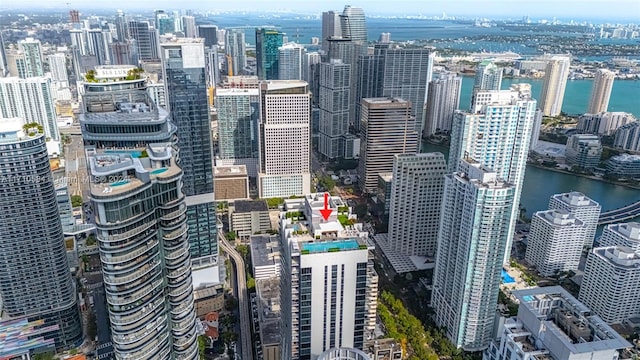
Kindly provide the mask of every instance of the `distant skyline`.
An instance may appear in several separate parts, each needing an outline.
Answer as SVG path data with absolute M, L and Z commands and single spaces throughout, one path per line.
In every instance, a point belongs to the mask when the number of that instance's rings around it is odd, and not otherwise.
M 328 10 L 341 10 L 345 4 L 362 7 L 367 15 L 408 15 L 441 16 L 443 12 L 448 16 L 481 17 L 506 17 L 519 18 L 526 16 L 533 18 L 588 20 L 592 19 L 607 20 L 630 19 L 640 22 L 640 0 L 566 0 L 562 1 L 544 0 L 535 1 L 527 0 L 490 0 L 480 2 L 476 0 L 425 1 L 411 0 L 371 0 L 355 2 L 338 0 L 308 1 L 302 2 L 298 0 L 280 0 L 276 3 L 262 0 L 236 0 L 232 2 L 218 2 L 206 3 L 194 0 L 186 0 L 179 2 L 164 0 L 138 0 L 134 1 L 114 0 L 104 2 L 105 6 L 98 2 L 56 0 L 52 1 L 42 0 L 30 0 L 26 8 L 24 0 L 3 0 L 0 9 L 4 11 L 13 9 L 46 8 L 89 10 L 98 9 L 148 10 L 159 9 L 190 9 L 198 11 L 239 11 L 254 12 L 258 11 L 273 12 L 289 11 L 304 14 L 316 14 Z

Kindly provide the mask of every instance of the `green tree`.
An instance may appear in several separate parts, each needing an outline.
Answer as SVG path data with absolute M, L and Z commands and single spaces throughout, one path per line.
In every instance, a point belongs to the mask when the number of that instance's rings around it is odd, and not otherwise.
M 72 205 L 73 207 L 77 207 L 82 206 L 83 202 L 83 200 L 82 196 L 78 195 L 72 195 L 71 198 Z
M 54 358 L 54 354 L 51 352 L 44 352 L 46 353 L 33 354 L 35 355 L 31 358 L 34 360 L 53 360 Z
M 232 241 L 234 241 L 237 237 L 237 236 L 235 231 L 231 231 L 226 234 L 226 236 L 227 240 Z

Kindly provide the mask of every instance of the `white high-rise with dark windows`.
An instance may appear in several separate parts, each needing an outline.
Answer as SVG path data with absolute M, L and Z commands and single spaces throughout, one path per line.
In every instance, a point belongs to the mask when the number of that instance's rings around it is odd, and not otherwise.
M 497 66 L 492 60 L 484 60 L 477 65 L 474 81 L 472 96 L 472 107 L 475 100 L 475 95 L 478 91 L 485 90 L 501 90 L 503 70 L 502 68 Z
M 591 95 L 588 106 L 587 113 L 592 114 L 596 114 L 607 111 L 611 93 L 615 77 L 615 73 L 606 69 L 598 69 L 594 80 Z
M 588 255 L 578 298 L 606 322 L 610 324 L 623 323 L 632 318 L 640 315 L 640 265 L 640 253 L 631 248 L 622 246 L 595 247 Z
M 622 246 L 631 248 L 640 253 L 640 223 L 636 222 L 628 222 L 626 223 L 610 224 L 605 227 L 602 234 L 598 240 L 598 247 L 617 246 Z
M 278 49 L 278 75 L 280 80 L 303 80 L 303 67 L 306 51 L 304 46 L 296 43 L 291 42 L 285 44 Z
M 533 214 L 530 232 L 528 238 L 525 260 L 530 264 L 535 266 L 538 273 L 546 277 L 557 275 L 561 272 L 574 271 L 578 270 L 586 230 L 585 223 L 567 210 L 563 209 L 540 211 Z
M 570 69 L 571 58 L 567 56 L 554 56 L 548 63 L 545 70 L 545 75 L 541 95 L 539 101 L 544 116 L 556 116 L 561 114 L 565 91 Z
M 259 197 L 263 198 L 278 197 L 288 197 L 294 195 L 300 195 L 311 192 L 311 96 L 306 82 L 297 80 L 283 81 L 261 81 L 260 87 L 259 153 L 258 185 Z
M 583 245 L 589 248 L 591 248 L 593 244 L 597 228 L 601 210 L 601 205 L 580 192 L 570 192 L 568 193 L 556 194 L 551 196 L 549 203 L 549 209 L 558 209 L 567 210 L 584 223 L 585 231 L 583 240 Z
M 515 186 L 511 223 L 511 231 L 505 254 L 505 264 L 509 260 L 511 245 L 516 222 L 519 214 L 520 195 L 523 184 L 532 132 L 536 116 L 536 101 L 530 97 L 530 84 L 518 84 L 512 86 L 511 90 L 479 91 L 476 96 L 474 107 L 470 112 L 457 111 L 454 116 L 451 133 L 451 146 L 448 164 L 450 173 L 455 171 L 459 159 L 466 157 L 472 158 L 488 168 L 496 172 L 500 178 L 504 179 Z
M 458 171 L 445 177 L 444 195 L 442 201 L 440 227 L 438 235 L 437 252 L 431 304 L 435 312 L 435 319 L 438 327 L 446 327 L 446 335 L 455 347 L 470 351 L 477 351 L 486 348 L 492 339 L 505 249 L 512 230 L 510 226 L 511 215 L 516 187 L 499 178 L 499 174 L 470 159 L 459 161 Z
M 423 133 L 423 137 L 427 137 L 439 133 L 447 133 L 451 131 L 452 122 L 455 111 L 459 109 L 459 105 L 462 82 L 462 78 L 452 73 L 440 73 L 432 80 L 428 84 L 425 114 L 425 121 Z
M 329 349 L 341 347 L 363 350 L 373 338 L 376 325 L 376 318 L 378 287 L 378 276 L 373 266 L 374 248 L 368 241 L 368 234 L 357 221 L 356 217 L 340 197 L 328 196 L 328 207 L 334 211 L 325 221 L 319 211 L 324 208 L 324 193 L 306 194 L 300 199 L 285 200 L 285 211 L 280 214 L 281 240 L 282 244 L 281 289 L 282 322 L 281 329 L 281 360 L 311 360 L 316 358 Z M 340 220 L 343 216 L 347 221 Z
M 399 154 L 394 156 L 393 178 L 389 201 L 389 226 L 387 236 L 379 235 L 376 239 L 378 243 L 396 272 L 400 273 L 424 269 L 418 266 L 411 260 L 419 258 L 416 262 L 420 264 L 430 263 L 429 267 L 433 267 L 435 258 L 438 230 L 440 223 L 440 208 L 444 186 L 444 176 L 446 172 L 446 163 L 443 153 L 420 153 L 418 154 Z

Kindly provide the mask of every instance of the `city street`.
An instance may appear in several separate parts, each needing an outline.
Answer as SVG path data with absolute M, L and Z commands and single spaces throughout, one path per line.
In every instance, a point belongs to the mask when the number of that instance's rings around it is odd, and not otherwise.
M 244 261 L 241 255 L 228 243 L 222 230 L 219 231 L 220 248 L 228 254 L 233 261 L 235 268 L 237 290 L 236 296 L 238 300 L 239 308 L 240 330 L 240 348 L 243 360 L 253 360 L 253 349 L 251 331 L 251 318 L 249 312 L 249 300 L 246 285 L 246 277 Z
M 103 289 L 99 289 L 93 290 L 91 294 L 94 299 L 94 309 L 96 317 L 97 331 L 97 337 L 98 339 L 96 347 L 96 354 L 98 359 L 115 359 L 113 353 L 113 349 L 110 336 L 108 313 L 106 306 L 106 301 Z

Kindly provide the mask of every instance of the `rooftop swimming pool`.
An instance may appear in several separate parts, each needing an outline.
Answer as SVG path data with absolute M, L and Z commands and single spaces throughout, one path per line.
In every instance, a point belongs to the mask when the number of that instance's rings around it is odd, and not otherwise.
M 530 302 L 534 300 L 534 296 L 528 295 L 525 296 L 524 295 L 522 299 L 527 302 Z
M 337 249 L 338 251 L 351 250 L 359 249 L 359 243 L 353 239 L 349 239 L 351 240 L 332 241 L 312 243 L 302 243 L 302 251 L 312 253 L 321 253 L 333 251 L 337 251 L 333 249 Z
M 151 172 L 149 173 L 154 175 L 162 173 L 168 170 L 167 168 L 158 168 L 160 169 L 155 169 L 151 171 L 149 171 Z
M 132 157 L 134 158 L 138 158 L 142 156 L 142 152 L 138 150 L 104 150 L 104 153 L 111 154 L 128 154 Z
M 517 281 L 512 277 L 511 277 L 505 269 L 502 269 L 502 282 L 505 284 L 509 284 L 514 283 Z
M 126 184 L 129 183 L 129 180 L 121 180 L 116 182 L 115 182 L 109 185 L 113 187 L 117 186 L 121 186 Z

